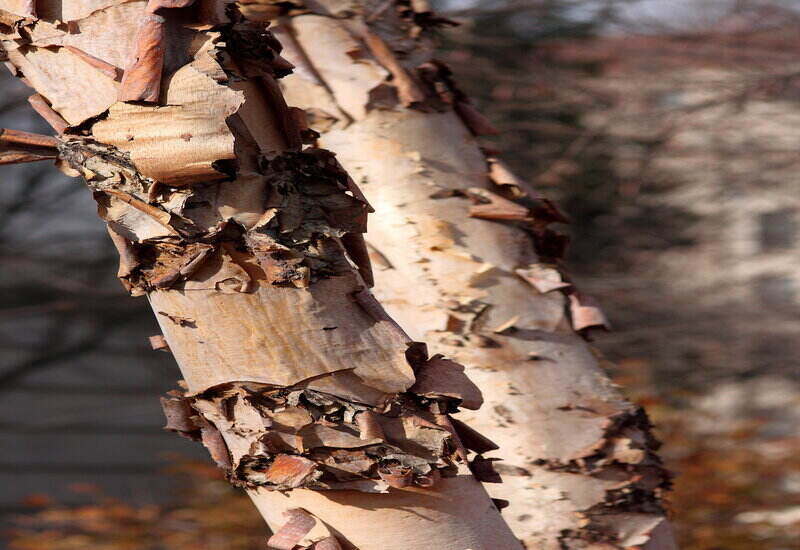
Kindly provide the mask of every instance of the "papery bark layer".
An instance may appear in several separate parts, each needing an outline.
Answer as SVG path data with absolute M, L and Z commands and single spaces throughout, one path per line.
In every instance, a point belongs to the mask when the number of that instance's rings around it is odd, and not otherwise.
M 243 19 L 231 0 L 114 0 L 36 1 L 35 10 L 14 0 L 0 0 L 0 42 L 12 69 L 39 94 L 34 101 L 62 135 L 57 139 L 2 132 L 0 137 L 27 155 L 43 150 L 67 174 L 85 178 L 120 256 L 119 278 L 132 295 L 146 295 L 163 332 L 152 344 L 174 354 L 185 379 L 183 391 L 164 398 L 167 428 L 200 440 L 233 483 L 243 486 L 275 531 L 277 547 L 295 542 L 307 548 L 418 549 L 516 549 L 520 546 L 474 477 L 455 474 L 471 459 L 449 417 L 460 408 L 480 405 L 480 392 L 464 377 L 463 368 L 438 356 L 431 357 L 383 309 L 368 289 L 369 269 L 362 236 L 371 207 L 332 153 L 303 143 L 314 137 L 298 111 L 287 106 L 275 81 L 292 68 L 280 55 L 281 47 L 262 23 Z M 305 531 L 309 516 L 326 529 Z
M 379 214 L 373 218 L 367 239 L 376 281 L 376 293 L 392 316 L 411 329 L 411 335 L 464 364 L 484 395 L 485 405 L 468 419 L 499 444 L 502 461 L 494 464 L 506 483 L 487 487 L 493 496 L 511 501 L 503 513 L 529 548 L 675 548 L 661 499 L 671 480 L 659 460 L 646 415 L 623 398 L 603 370 L 602 359 L 582 338 L 590 330 L 608 326 L 597 304 L 577 290 L 561 263 L 568 240 L 550 226 L 568 221 L 556 207 L 514 175 L 495 154 L 485 154 L 475 136 L 496 132 L 457 86 L 448 68 L 435 59 L 428 26 L 447 24 L 419 2 L 366 0 L 343 2 L 324 0 L 306 4 L 313 13 L 285 12 L 277 27 L 286 58 L 298 68 L 282 83 L 289 102 L 308 109 L 311 128 L 322 134 L 318 143 L 336 150 L 343 165 L 349 170 Z

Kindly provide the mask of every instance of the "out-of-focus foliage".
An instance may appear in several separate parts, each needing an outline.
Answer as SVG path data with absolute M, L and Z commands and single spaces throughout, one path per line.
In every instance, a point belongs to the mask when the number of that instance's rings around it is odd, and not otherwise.
M 254 550 L 266 546 L 266 530 L 262 520 L 247 497 L 232 488 L 212 465 L 188 463 L 171 470 L 170 475 L 179 475 L 186 488 L 173 506 L 139 506 L 113 499 L 108 499 L 91 487 L 78 487 L 74 489 L 94 496 L 95 503 L 77 507 L 66 507 L 50 502 L 46 496 L 31 497 L 28 503 L 42 508 L 37 513 L 17 518 L 8 533 L 10 550 Z
M 753 386 L 735 389 L 731 386 L 709 397 L 689 392 L 666 391 L 656 383 L 652 364 L 638 359 L 619 362 L 615 378 L 638 403 L 646 407 L 664 445 L 662 455 L 676 476 L 674 488 L 668 499 L 682 550 L 788 550 L 795 548 L 800 534 L 800 437 L 786 433 L 782 424 L 795 422 L 784 414 L 784 408 L 800 405 L 798 395 L 776 389 L 777 381 Z M 736 413 L 735 408 L 750 403 L 750 414 Z

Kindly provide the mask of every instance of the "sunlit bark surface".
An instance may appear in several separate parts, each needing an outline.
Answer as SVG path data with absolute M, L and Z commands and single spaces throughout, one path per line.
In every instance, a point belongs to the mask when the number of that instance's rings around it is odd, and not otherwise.
M 447 68 L 435 60 L 430 28 L 446 24 L 421 1 L 322 0 L 284 12 L 275 31 L 285 48 L 283 55 L 297 67 L 282 83 L 288 102 L 308 110 L 310 126 L 321 134 L 319 142 L 336 153 L 376 210 L 367 236 L 377 284 L 374 291 L 391 315 L 432 348 L 462 362 L 483 393 L 486 405 L 469 416 L 470 423 L 499 443 L 497 468 L 505 483 L 486 487 L 493 496 L 512 501 L 503 514 L 529 548 L 675 548 L 660 498 L 670 481 L 658 458 L 646 415 L 622 397 L 602 368 L 602 361 L 579 334 L 606 324 L 601 311 L 569 281 L 560 262 L 566 242 L 549 225 L 565 220 L 555 207 L 515 177 L 497 157 L 482 150 L 476 136 L 495 131 L 456 86 Z
M 168 429 L 202 442 L 233 484 L 245 488 L 273 530 L 269 548 L 359 548 L 364 550 L 453 549 L 515 549 L 521 547 L 474 475 L 492 477 L 491 463 L 479 455 L 491 444 L 449 416 L 460 408 L 479 408 L 482 397 L 461 366 L 441 356 L 431 356 L 387 315 L 367 288 L 371 277 L 363 236 L 370 205 L 330 152 L 305 145 L 313 138 L 301 111 L 286 106 L 275 79 L 287 74 L 291 65 L 279 55 L 281 46 L 259 21 L 242 17 L 235 2 L 219 0 L 0 0 L 0 43 L 9 68 L 37 92 L 30 101 L 59 135 L 57 139 L 3 131 L 0 145 L 5 163 L 55 158 L 63 172 L 86 179 L 121 259 L 118 276 L 132 295 L 147 296 L 164 334 L 151 339 L 155 348 L 171 350 L 182 370 L 185 386 L 163 399 Z

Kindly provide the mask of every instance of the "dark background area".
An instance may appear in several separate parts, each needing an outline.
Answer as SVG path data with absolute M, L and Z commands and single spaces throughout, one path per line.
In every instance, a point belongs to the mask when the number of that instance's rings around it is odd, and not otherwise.
M 112 495 L 144 501 L 167 497 L 170 478 L 157 474 L 168 452 L 201 455 L 200 451 L 160 430 L 163 420 L 157 396 L 173 387 L 180 373 L 169 355 L 151 352 L 146 336 L 160 332 L 144 299 L 128 299 L 115 277 L 118 260 L 103 225 L 97 217 L 94 200 L 80 181 L 62 176 L 50 163 L 3 166 L 0 179 L 0 379 L 0 511 L 18 511 L 29 494 L 47 494 L 69 503 L 87 499 L 71 489 L 74 485 L 89 482 L 101 485 Z M 51 132 L 25 102 L 29 91 L 4 70 L 0 79 L 0 126 L 44 133 Z
M 662 455 L 677 474 L 671 508 L 684 550 L 787 550 L 796 548 L 800 529 L 800 287 L 800 169 L 800 27 L 795 2 L 730 1 L 452 0 L 438 6 L 462 25 L 443 34 L 444 55 L 464 89 L 504 133 L 488 142 L 542 193 L 557 200 L 573 221 L 565 230 L 574 238 L 567 266 L 576 282 L 601 301 L 616 330 L 597 336 L 595 343 L 610 360 L 608 367 L 630 397 L 647 407 L 665 444 Z M 19 550 L 248 549 L 263 547 L 260 524 L 243 496 L 231 491 L 206 464 L 202 449 L 163 431 L 158 397 L 180 377 L 170 355 L 151 351 L 146 337 L 159 331 L 143 298 L 127 298 L 115 278 L 116 256 L 85 187 L 44 163 L 0 168 L 0 484 L 0 507 L 13 526 L 8 532 L 9 547 Z M 0 126 L 48 133 L 26 104 L 28 89 L 5 74 L 0 77 Z

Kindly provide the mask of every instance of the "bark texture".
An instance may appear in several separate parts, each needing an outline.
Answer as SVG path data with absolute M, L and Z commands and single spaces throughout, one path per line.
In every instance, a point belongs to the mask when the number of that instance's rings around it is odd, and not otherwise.
M 595 302 L 575 289 L 560 265 L 567 241 L 548 226 L 565 220 L 554 206 L 513 175 L 499 159 L 481 149 L 477 136 L 495 131 L 456 86 L 447 67 L 435 60 L 429 29 L 446 23 L 419 0 L 319 0 L 284 10 L 276 34 L 284 45 L 284 56 L 297 67 L 282 83 L 289 103 L 308 109 L 310 126 L 321 134 L 320 143 L 334 150 L 376 209 L 367 235 L 377 283 L 376 293 L 392 316 L 440 351 L 468 365 L 468 374 L 483 391 L 486 406 L 470 415 L 469 422 L 498 441 L 504 461 L 497 464 L 505 483 L 487 488 L 493 496 L 512 501 L 504 514 L 529 549 L 675 549 L 661 499 L 670 481 L 656 453 L 657 446 L 645 413 L 625 400 L 603 371 L 601 358 L 584 342 L 584 332 L 608 324 Z
M 202 442 L 233 484 L 245 488 L 275 533 L 267 545 L 279 549 L 514 549 L 520 546 L 475 477 L 492 477 L 491 462 L 480 455 L 493 445 L 449 415 L 461 407 L 480 407 L 482 396 L 460 365 L 437 355 L 429 357 L 425 345 L 413 341 L 385 312 L 367 288 L 370 270 L 363 238 L 370 205 L 330 152 L 302 144 L 313 137 L 299 111 L 286 106 L 276 81 L 292 68 L 279 54 L 281 46 L 260 22 L 243 18 L 234 1 L 195 0 L 1 0 L 0 39 L 9 67 L 37 92 L 34 102 L 60 135 L 59 139 L 7 131 L 0 133 L 0 147 L 9 162 L 56 158 L 63 172 L 86 179 L 120 254 L 119 278 L 132 295 L 146 295 L 164 333 L 151 343 L 174 354 L 185 378 L 184 388 L 162 399 L 169 429 Z

